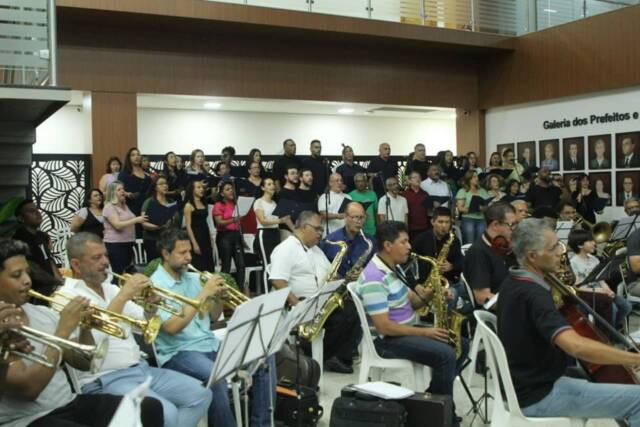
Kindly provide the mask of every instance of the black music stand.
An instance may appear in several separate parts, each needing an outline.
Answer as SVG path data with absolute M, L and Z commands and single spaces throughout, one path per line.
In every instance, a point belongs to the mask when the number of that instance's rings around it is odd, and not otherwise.
M 227 327 L 227 333 L 218 352 L 207 386 L 209 388 L 214 384 L 230 375 L 234 375 L 231 382 L 237 426 L 242 427 L 242 417 L 240 399 L 240 381 L 243 377 L 249 385 L 251 377 L 248 371 L 241 368 L 257 361 L 264 362 L 269 355 L 269 346 L 276 332 L 286 300 L 291 289 L 287 287 L 249 300 L 236 308 Z M 248 409 L 247 402 L 245 399 L 245 425 L 248 426 Z M 272 401 L 269 409 L 273 408 Z

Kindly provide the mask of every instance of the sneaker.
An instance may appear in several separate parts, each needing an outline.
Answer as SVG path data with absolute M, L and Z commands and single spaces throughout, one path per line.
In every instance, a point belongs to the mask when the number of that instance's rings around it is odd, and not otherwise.
M 336 357 L 332 357 L 325 362 L 325 370 L 338 373 L 350 374 L 354 372 L 353 368 L 347 365 Z

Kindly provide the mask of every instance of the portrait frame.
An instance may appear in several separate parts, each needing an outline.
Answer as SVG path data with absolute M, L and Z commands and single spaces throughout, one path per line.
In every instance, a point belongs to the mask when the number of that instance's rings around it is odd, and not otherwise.
M 581 171 L 585 170 L 585 164 L 584 157 L 585 159 L 584 146 L 584 137 L 572 137 L 570 138 L 565 138 L 562 140 L 563 158 L 562 169 L 565 171 Z M 576 157 L 577 163 L 574 168 L 572 164 L 569 152 L 570 147 L 575 144 L 577 147 L 577 153 Z
M 624 178 L 629 177 L 632 179 L 633 185 L 632 195 L 638 198 L 638 190 L 640 187 L 640 171 L 631 171 L 626 170 L 622 171 L 617 171 L 616 174 L 615 181 L 616 185 L 615 189 L 616 199 L 616 206 L 624 206 L 624 188 L 623 184 Z
M 623 169 L 640 168 L 640 131 L 617 133 L 615 136 L 615 146 L 616 168 L 619 169 Z M 623 144 L 625 139 L 630 138 L 633 145 L 634 143 L 633 157 L 629 166 L 625 166 L 625 157 L 623 154 Z
M 559 139 L 548 139 L 539 141 L 539 145 L 538 149 L 539 155 L 539 168 L 548 167 L 550 171 L 560 171 L 559 146 Z M 546 159 L 545 152 L 547 146 L 551 146 L 553 149 L 553 155 L 550 162 Z
M 516 158 L 518 162 L 524 166 L 525 170 L 529 168 L 537 166 L 537 158 L 536 145 L 535 141 L 523 141 L 516 144 L 517 148 L 516 153 Z M 523 156 L 526 148 L 528 149 L 531 157 L 527 165 L 525 161 L 524 162 Z
M 612 190 L 611 172 L 592 172 L 588 174 L 592 191 L 595 192 L 599 199 L 601 198 L 596 189 L 596 183 L 598 180 L 602 180 L 604 185 L 603 186 L 604 193 L 608 194 L 609 197 L 607 202 L 604 205 L 605 207 L 612 206 L 614 197 Z
M 611 153 L 611 134 L 603 134 L 601 135 L 596 135 L 588 136 L 587 140 L 588 142 L 588 161 L 587 165 L 589 170 L 602 170 L 611 169 L 613 164 Z M 596 149 L 596 144 L 600 143 L 601 140 L 604 145 L 604 152 L 603 159 L 600 167 L 598 164 Z

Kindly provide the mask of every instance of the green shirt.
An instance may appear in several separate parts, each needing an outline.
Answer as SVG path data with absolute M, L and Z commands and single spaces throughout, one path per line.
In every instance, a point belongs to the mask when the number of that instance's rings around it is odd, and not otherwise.
M 357 190 L 353 190 L 353 191 L 349 193 L 353 201 L 362 202 L 369 202 L 371 203 L 366 210 L 366 215 L 367 217 L 363 227 L 365 233 L 370 235 L 375 236 L 376 232 L 376 221 L 375 217 L 377 210 L 378 201 L 376 193 L 372 190 L 365 190 L 363 193 Z
M 456 200 L 464 200 L 464 206 L 468 209 L 470 205 L 471 200 L 474 195 L 481 197 L 485 199 L 489 199 L 490 197 L 487 191 L 483 188 L 479 188 L 475 194 L 474 194 L 462 188 L 456 193 Z M 472 213 L 461 214 L 463 218 L 478 219 L 483 219 L 484 217 L 483 212 L 476 212 Z

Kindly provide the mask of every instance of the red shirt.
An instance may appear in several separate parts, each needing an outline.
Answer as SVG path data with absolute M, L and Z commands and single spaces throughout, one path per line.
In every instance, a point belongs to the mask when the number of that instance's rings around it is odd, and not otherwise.
M 410 188 L 408 188 L 401 194 L 406 198 L 409 211 L 408 219 L 409 219 L 409 231 L 422 230 L 429 228 L 429 220 L 427 211 L 423 204 L 428 197 L 428 193 L 421 189 L 420 188 L 417 192 Z
M 221 216 L 223 220 L 228 220 L 234 217 L 236 213 L 235 208 L 235 203 L 232 201 L 216 202 L 212 211 L 212 216 Z M 217 229 L 221 231 L 234 231 L 239 230 L 238 224 L 234 223 L 231 223 L 223 227 L 217 225 Z

